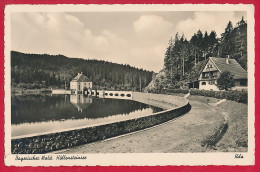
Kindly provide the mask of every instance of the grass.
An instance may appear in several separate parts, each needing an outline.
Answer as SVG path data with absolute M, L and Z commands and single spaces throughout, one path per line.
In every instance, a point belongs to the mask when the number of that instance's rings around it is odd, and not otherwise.
M 227 115 L 228 117 L 227 121 L 228 123 L 228 128 L 222 139 L 216 144 L 214 148 L 216 151 L 227 152 L 246 152 L 248 149 L 248 113 L 247 111 L 248 107 L 246 104 L 240 103 L 233 101 L 228 100 L 224 102 L 213 108 L 217 111 Z M 215 103 L 219 101 L 221 99 L 211 98 L 213 97 L 195 96 L 191 96 L 190 95 L 189 100 L 196 100 L 201 102 L 210 104 L 211 103 Z M 217 132 L 218 128 L 217 129 L 216 127 L 215 132 Z M 207 140 L 207 138 L 204 139 Z
M 197 96 L 198 95 L 195 96 L 191 95 L 187 98 L 190 100 L 195 100 L 199 101 L 203 103 L 207 103 L 205 104 L 210 103 L 216 103 L 220 100 L 222 99 L 219 99 L 211 97 Z
M 168 152 L 210 152 L 215 151 L 206 146 L 203 146 L 203 141 L 208 141 L 216 132 L 221 126 L 224 122 L 224 119 L 221 113 L 217 111 L 209 105 L 206 104 L 209 102 L 216 102 L 218 101 L 214 98 L 208 97 L 210 98 L 199 96 L 189 96 L 188 98 L 192 107 L 191 111 L 183 116 L 183 119 L 180 119 L 179 121 L 184 119 L 186 117 L 185 121 L 187 122 L 187 126 L 181 126 L 189 133 L 185 135 L 183 134 L 184 139 L 186 136 L 185 142 L 175 147 L 171 150 Z
M 221 150 L 226 152 L 239 151 L 244 152 L 248 150 L 248 111 L 247 113 L 248 106 L 245 104 L 239 103 L 232 101 L 227 100 L 229 101 L 222 102 L 218 107 L 224 110 L 228 113 L 228 122 L 229 126 L 227 131 L 222 140 L 217 144 L 217 148 Z
M 183 97 L 187 94 L 179 93 L 169 93 L 169 95 L 178 96 Z

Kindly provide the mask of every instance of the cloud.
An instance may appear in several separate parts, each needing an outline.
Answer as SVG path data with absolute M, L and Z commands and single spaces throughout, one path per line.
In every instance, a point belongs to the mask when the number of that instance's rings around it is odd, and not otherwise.
M 145 69 L 149 69 L 152 70 L 152 69 L 157 72 L 163 69 L 164 56 L 165 50 L 165 45 L 161 44 L 154 46 L 148 49 L 141 46 L 138 47 L 138 46 L 132 48 L 130 51 L 131 57 L 132 55 L 131 61 L 135 61 L 137 63 L 134 65 L 139 66 L 140 66 L 141 63 L 141 67 Z M 130 61 L 127 62 L 130 63 Z
M 159 16 L 153 15 L 141 15 L 138 20 L 134 21 L 133 26 L 134 24 L 134 29 L 140 41 L 145 41 L 143 42 L 155 44 L 159 42 L 160 43 L 166 39 L 170 39 L 169 38 L 172 34 L 174 30 L 173 24 L 169 21 L 168 21 L 163 18 Z
M 30 53 L 36 53 L 40 54 L 44 53 L 53 54 L 62 54 L 71 57 L 76 57 L 103 60 L 124 64 L 130 64 L 130 65 L 149 70 L 160 71 L 163 67 L 163 60 L 166 47 L 169 39 L 173 32 L 173 27 L 172 23 L 159 16 L 153 15 L 141 15 L 136 21 L 132 21 L 132 28 L 128 28 L 133 31 L 130 35 L 126 30 L 123 30 L 123 34 L 119 35 L 115 32 L 109 30 L 105 28 L 98 33 L 93 34 L 93 31 L 87 27 L 88 23 L 83 23 L 78 17 L 64 13 L 13 13 L 12 15 L 11 46 L 13 50 Z
M 97 59 L 108 60 L 112 58 L 117 62 L 123 62 L 120 58 L 117 49 L 122 49 L 125 45 L 125 41 L 118 36 L 118 35 L 107 30 L 103 30 L 99 35 L 95 35 L 77 18 L 71 15 L 64 13 L 13 13 L 12 18 L 12 33 L 11 37 L 12 49 L 23 52 L 36 53 L 63 54 L 70 57 L 93 58 Z
M 131 55 L 134 60 L 140 62 L 138 63 L 142 63 L 144 68 L 147 69 L 152 69 L 158 72 L 160 70 L 163 68 L 163 62 L 165 52 L 168 42 L 168 41 L 174 32 L 174 28 L 173 24 L 169 21 L 160 16 L 154 15 L 142 15 L 137 20 L 133 22 L 133 26 L 135 33 L 136 38 L 135 38 L 137 43 L 138 41 L 138 44 L 134 45 L 130 52 Z
M 176 25 L 160 15 L 140 15 L 135 21 L 134 19 L 127 21 L 131 24 L 122 27 L 120 22 L 112 24 L 118 29 L 109 28 L 98 21 L 90 23 L 95 27 L 89 26 L 87 13 L 82 13 L 86 18 L 80 18 L 68 13 L 12 13 L 11 20 L 11 46 L 13 50 L 30 53 L 35 53 L 62 54 L 69 57 L 89 58 L 92 59 L 105 60 L 123 64 L 129 64 L 133 66 L 149 70 L 153 70 L 157 72 L 163 68 L 164 56 L 170 37 L 175 35 L 176 31 L 183 33 L 188 39 L 196 32 L 200 29 L 204 32 L 214 30 L 219 34 L 223 32 L 230 19 L 234 24 L 241 19 L 243 13 L 227 12 L 194 12 L 192 16 L 183 20 L 179 19 Z M 98 31 L 93 29 L 98 28 Z
M 198 31 L 199 29 L 203 32 L 207 31 L 210 32 L 213 30 L 217 33 L 220 38 L 220 33 L 223 33 L 229 21 L 232 21 L 234 27 L 239 20 L 241 20 L 241 16 L 235 15 L 235 12 L 224 12 L 218 11 L 220 12 L 195 12 L 193 17 L 179 22 L 176 27 L 177 32 L 179 32 L 179 34 L 184 34 L 187 39 L 190 39 L 192 35 Z

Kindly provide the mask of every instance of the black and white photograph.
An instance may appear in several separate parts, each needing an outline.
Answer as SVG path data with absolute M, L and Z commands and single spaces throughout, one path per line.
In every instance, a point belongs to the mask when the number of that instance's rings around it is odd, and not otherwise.
M 176 5 L 8 5 L 5 11 L 5 165 L 24 166 L 123 165 L 249 165 L 254 164 L 254 49 L 254 9 L 252 5 L 194 5 L 190 4 Z

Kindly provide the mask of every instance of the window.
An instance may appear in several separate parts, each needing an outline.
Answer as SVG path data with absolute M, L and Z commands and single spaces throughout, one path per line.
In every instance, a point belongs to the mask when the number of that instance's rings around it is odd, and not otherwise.
M 214 85 L 215 83 L 215 81 L 209 81 L 209 85 Z
M 247 80 L 241 80 L 240 83 L 241 86 L 247 86 Z
M 210 63 L 209 65 L 208 63 L 207 68 L 213 68 L 213 67 Z
M 206 85 L 206 82 L 202 82 L 201 86 L 202 85 Z

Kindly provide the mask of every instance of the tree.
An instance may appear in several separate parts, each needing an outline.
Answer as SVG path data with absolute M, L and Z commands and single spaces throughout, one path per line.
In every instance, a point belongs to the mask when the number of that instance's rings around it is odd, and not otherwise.
M 206 61 L 208 53 L 209 53 L 209 37 L 207 31 L 206 31 L 204 35 L 203 41 L 202 44 L 203 53 L 205 61 Z
M 233 26 L 231 21 L 229 21 L 229 22 L 226 28 L 225 27 L 225 32 L 221 34 L 221 55 L 222 57 L 226 57 L 228 55 L 232 56 L 234 55 L 235 47 L 234 31 Z
M 247 70 L 247 24 L 242 17 L 241 21 L 239 21 L 234 29 L 234 36 L 235 46 L 234 57 L 245 70 Z
M 168 45 L 165 55 L 164 62 L 164 66 L 167 70 L 168 69 L 172 67 L 172 60 L 173 62 L 172 57 L 172 51 L 173 45 L 173 41 L 172 37 L 169 41 L 169 47 Z
M 213 56 L 214 57 L 219 56 L 218 51 L 219 44 L 218 42 L 217 35 L 215 31 L 211 31 L 211 32 L 208 39 L 209 47 L 208 46 L 209 50 L 209 56 Z
M 245 69 L 247 68 L 247 25 L 246 21 L 242 18 L 234 27 L 231 21 L 228 22 L 224 33 L 220 34 L 221 37 L 217 37 L 217 33 L 213 30 L 210 32 L 205 31 L 204 35 L 200 29 L 195 33 L 193 35 L 190 40 L 186 40 L 185 35 L 179 36 L 178 32 L 177 34 L 170 39 L 169 44 L 167 47 L 164 60 L 164 71 L 166 75 L 165 79 L 166 84 L 178 89 L 181 83 L 189 82 L 197 79 L 200 72 L 205 65 L 205 63 L 208 57 L 225 57 L 228 55 L 232 58 L 236 59 L 241 66 Z M 229 89 L 227 86 L 227 88 L 223 87 L 223 89 Z
M 181 47 L 180 51 L 180 55 L 182 63 L 182 76 L 186 75 L 185 74 L 185 63 L 187 59 L 187 58 L 189 55 L 190 54 L 189 49 L 189 43 L 185 38 L 183 34 L 180 40 L 182 49 Z
M 225 71 L 221 73 L 219 78 L 217 80 L 217 85 L 220 90 L 228 90 L 233 87 L 235 86 L 235 82 L 233 78 L 233 76 L 230 72 L 226 71 Z
M 142 87 L 146 87 L 149 83 L 151 81 L 153 72 L 140 69 L 133 67 L 129 65 L 123 65 L 105 61 L 95 60 L 88 60 L 73 58 L 68 58 L 64 56 L 60 55 L 34 54 L 28 54 L 12 51 L 11 54 L 11 65 L 12 83 L 18 84 L 22 83 L 29 84 L 27 83 L 43 84 L 49 86 L 57 86 L 69 81 L 76 76 L 78 72 L 83 72 L 89 79 L 93 81 L 95 86 L 100 87 L 114 87 L 115 85 L 120 86 L 124 85 L 130 88 L 135 87 L 140 86 L 139 79 L 141 75 Z

